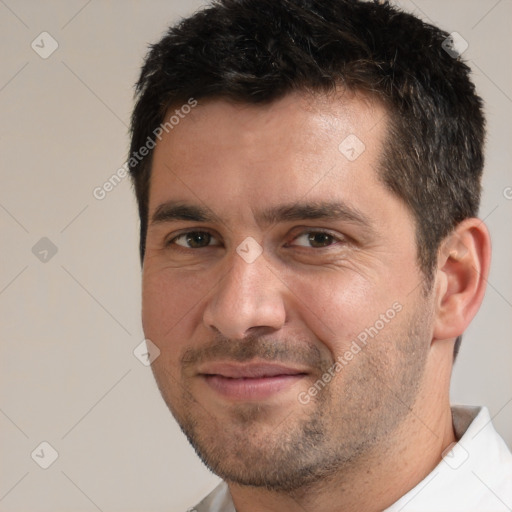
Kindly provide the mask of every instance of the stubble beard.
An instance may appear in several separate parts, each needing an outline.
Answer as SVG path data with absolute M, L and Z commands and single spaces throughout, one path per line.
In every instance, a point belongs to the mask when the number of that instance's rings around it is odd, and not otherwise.
M 234 405 L 221 417 L 207 404 L 200 404 L 184 383 L 178 399 L 173 398 L 167 389 L 168 381 L 156 377 L 163 397 L 195 451 L 210 470 L 228 482 L 288 493 L 336 478 L 341 483 L 357 467 L 369 462 L 389 440 L 410 412 L 419 390 L 427 355 L 426 322 L 428 313 L 424 311 L 408 321 L 401 333 L 396 330 L 394 342 L 382 332 L 344 368 L 306 405 L 301 405 L 298 400 L 289 407 L 281 410 L 263 404 L 246 404 Z M 304 389 L 304 384 L 298 383 L 297 394 Z M 320 377 L 326 368 L 322 368 L 313 381 Z

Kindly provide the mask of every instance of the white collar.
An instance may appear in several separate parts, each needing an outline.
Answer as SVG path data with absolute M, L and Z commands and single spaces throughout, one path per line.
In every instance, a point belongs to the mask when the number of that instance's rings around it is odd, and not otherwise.
M 487 408 L 483 407 L 453 406 L 452 411 L 454 430 L 459 441 L 444 455 L 443 459 L 429 475 L 384 512 L 503 512 L 512 510 L 512 455 L 505 443 L 494 429 Z M 236 512 L 226 483 L 222 482 L 199 504 L 193 510 L 197 512 Z
M 452 411 L 454 429 L 459 441 L 444 455 L 443 459 L 426 478 L 384 512 L 438 512 L 445 511 L 454 512 L 458 511 L 499 512 L 512 510 L 512 455 L 505 443 L 494 429 L 488 410 L 484 407 L 475 407 L 453 406 Z

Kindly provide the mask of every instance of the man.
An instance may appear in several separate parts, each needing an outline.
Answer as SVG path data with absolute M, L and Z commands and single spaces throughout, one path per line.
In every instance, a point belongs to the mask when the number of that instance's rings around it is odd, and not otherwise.
M 489 233 L 477 217 L 483 161 L 484 121 L 481 102 L 449 35 L 388 4 L 343 0 L 221 0 L 172 28 L 149 52 L 137 87 L 138 97 L 132 120 L 131 169 L 141 220 L 140 252 L 143 265 L 143 325 L 146 336 L 161 353 L 152 366 L 161 394 L 201 459 L 225 481 L 195 508 L 198 512 L 309 511 L 498 511 L 512 508 L 512 456 L 492 426 L 486 408 L 449 407 L 450 374 L 461 337 L 482 303 L 490 261 Z

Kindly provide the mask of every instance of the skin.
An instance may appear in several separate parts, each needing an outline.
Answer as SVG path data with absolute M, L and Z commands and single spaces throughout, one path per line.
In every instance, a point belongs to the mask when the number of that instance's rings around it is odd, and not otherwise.
M 162 352 L 151 366 L 163 398 L 200 456 L 211 469 L 227 481 L 238 512 L 270 510 L 379 511 L 393 503 L 425 477 L 438 464 L 445 449 L 455 440 L 448 397 L 454 339 L 470 322 L 482 300 L 489 263 L 489 237 L 484 225 L 476 219 L 465 220 L 441 245 L 433 282 L 428 286 L 417 263 L 414 218 L 400 199 L 384 187 L 377 174 L 387 129 L 387 113 L 381 105 L 358 94 L 339 93 L 336 97 L 293 93 L 266 106 L 240 105 L 218 99 L 203 101 L 157 144 L 154 155 L 149 200 L 149 223 L 143 271 L 143 325 L 145 334 Z M 277 362 L 298 373 L 273 393 L 251 395 L 246 386 L 235 397 L 219 391 L 208 372 L 218 362 L 239 365 Z M 345 355 L 359 335 L 383 316 L 388 320 L 349 361 Z M 366 149 L 352 162 L 337 148 L 349 134 L 356 134 Z M 250 263 L 237 250 L 251 236 L 263 252 Z M 343 204 L 343 216 L 313 216 L 322 204 L 333 212 L 332 204 Z M 331 369 L 329 382 L 314 394 L 309 391 Z M 203 218 L 195 217 L 184 206 L 203 209 Z M 283 216 L 283 207 L 295 206 L 294 216 Z M 340 371 L 332 371 L 340 357 L 347 361 Z M 280 210 L 272 219 L 262 214 L 270 209 Z M 396 305 L 392 320 L 385 316 Z

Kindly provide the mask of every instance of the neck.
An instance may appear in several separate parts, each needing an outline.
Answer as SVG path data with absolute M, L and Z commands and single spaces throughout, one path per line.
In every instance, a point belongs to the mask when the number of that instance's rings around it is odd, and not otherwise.
M 434 369 L 405 420 L 393 435 L 377 445 L 371 453 L 343 468 L 333 477 L 289 493 L 274 492 L 261 488 L 243 486 L 227 482 L 237 511 L 242 512 L 278 511 L 283 512 L 301 510 L 321 510 L 327 512 L 347 512 L 355 510 L 362 512 L 378 512 L 390 506 L 425 478 L 439 463 L 446 448 L 456 441 L 453 429 L 448 393 L 449 385 L 449 375 L 442 375 L 440 370 Z

